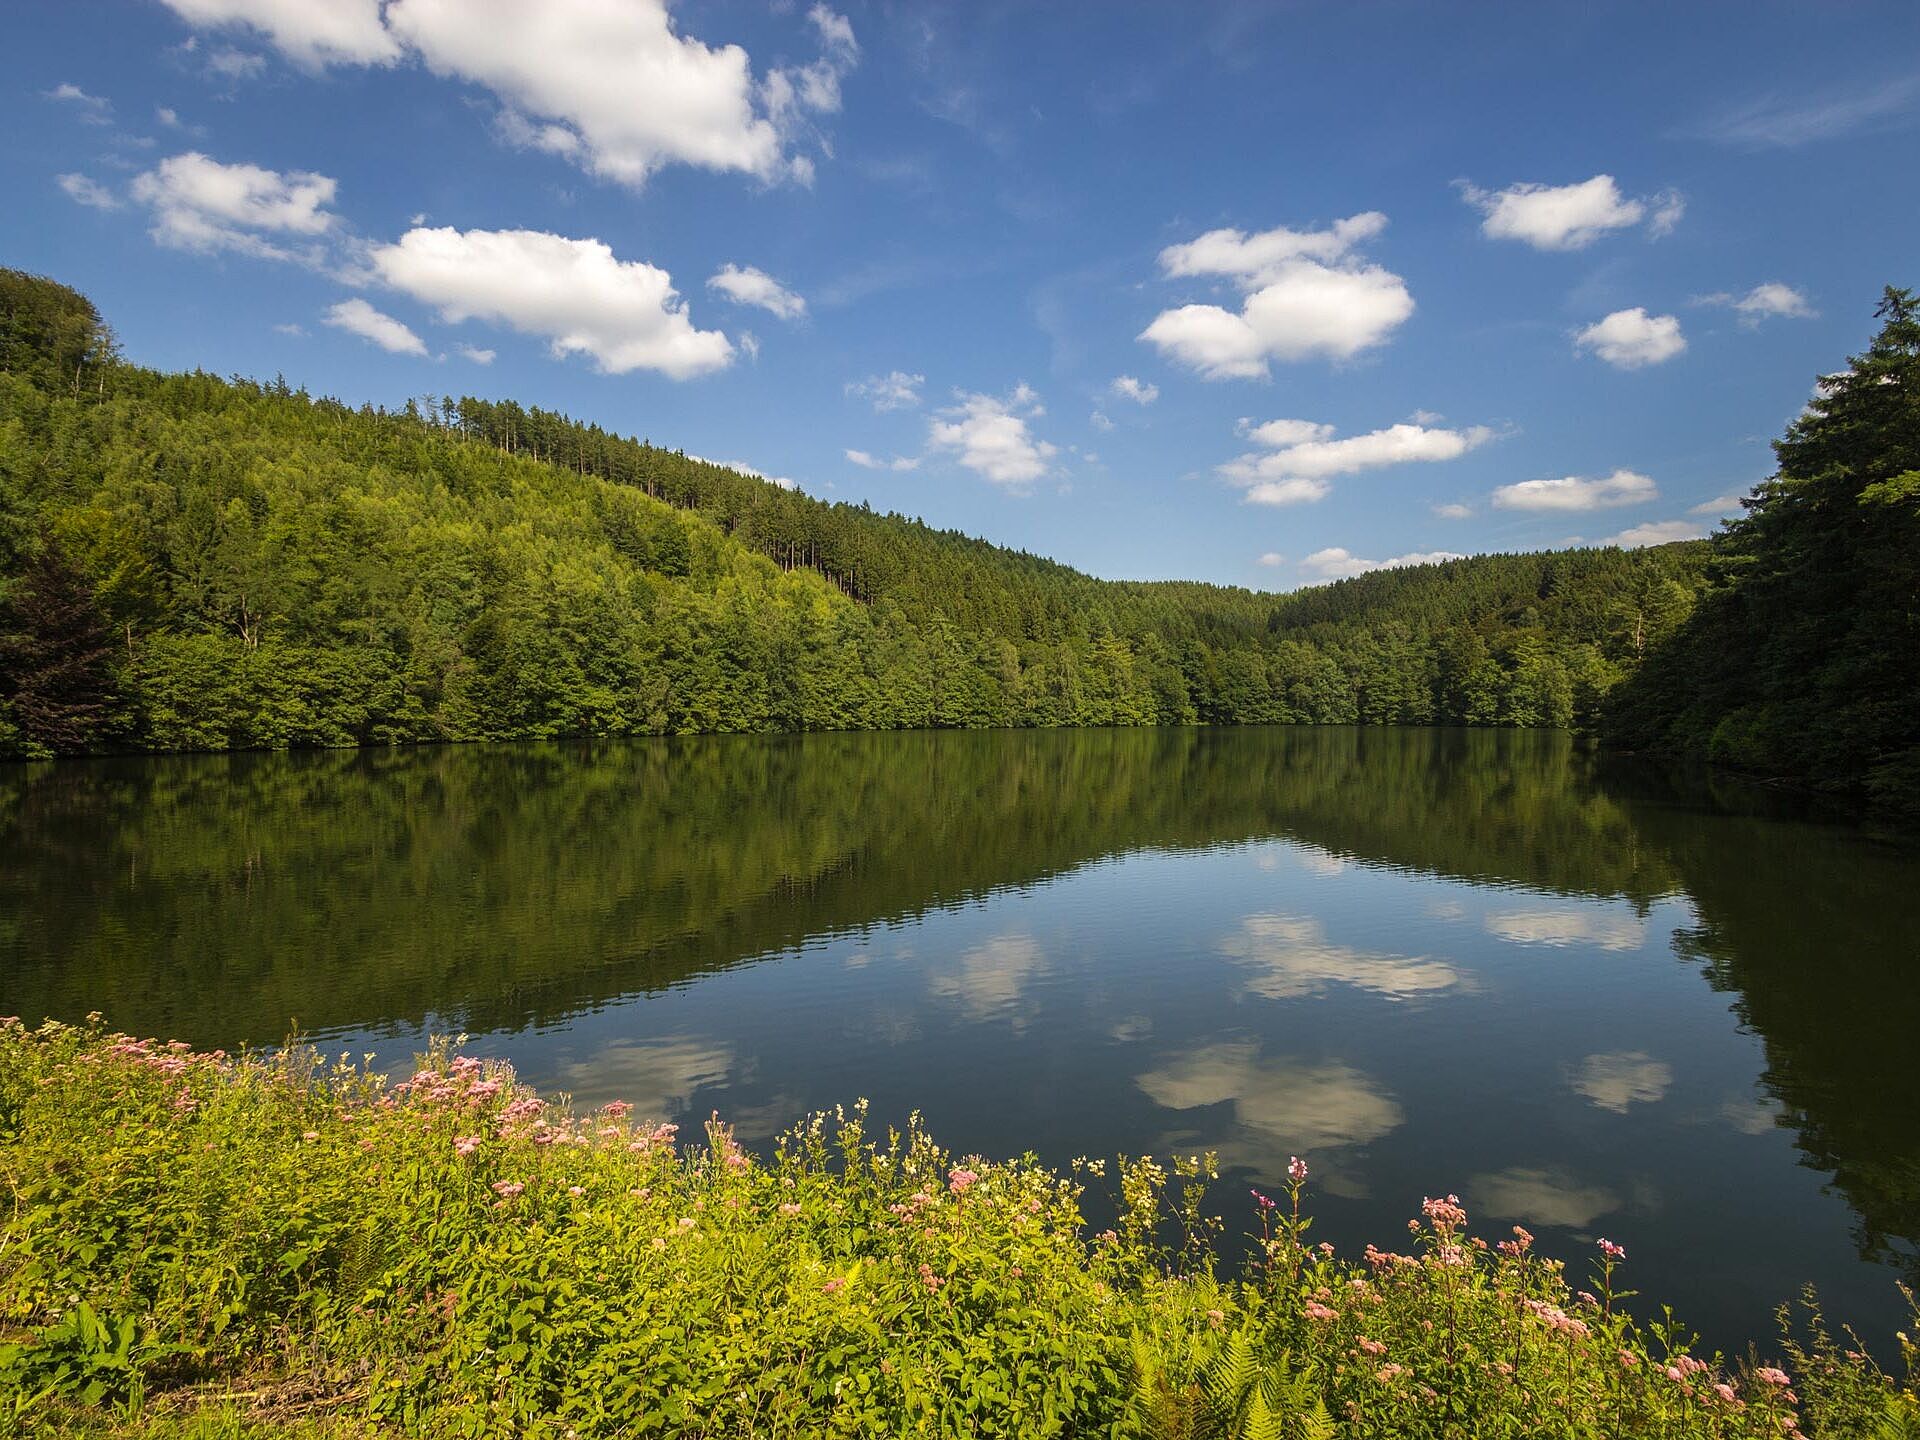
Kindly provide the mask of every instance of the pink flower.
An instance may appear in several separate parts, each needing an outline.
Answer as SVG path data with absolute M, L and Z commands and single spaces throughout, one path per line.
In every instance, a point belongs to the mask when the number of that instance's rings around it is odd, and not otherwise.
M 456 1137 L 452 1144 L 458 1156 L 465 1157 L 474 1153 L 480 1146 L 482 1142 L 479 1137 L 469 1136 Z
M 1308 1165 L 1303 1159 L 1297 1156 L 1292 1156 L 1289 1161 L 1287 1172 L 1290 1181 L 1296 1184 L 1304 1183 L 1308 1176 Z
M 1339 1312 L 1317 1301 L 1310 1300 L 1305 1305 L 1304 1312 L 1309 1319 L 1322 1322 L 1336 1320 L 1339 1316 Z
M 1427 1219 L 1440 1229 L 1451 1230 L 1464 1226 L 1468 1218 L 1457 1195 L 1449 1194 L 1443 1199 L 1427 1198 L 1422 1201 L 1422 1210 Z
M 935 1273 L 929 1263 L 923 1262 L 918 1266 L 918 1271 L 923 1284 L 931 1291 L 936 1292 L 946 1281 Z
M 603 1107 L 603 1113 L 613 1119 L 623 1118 L 631 1113 L 633 1107 L 629 1102 L 621 1101 L 613 1101 Z
M 837 1293 L 845 1287 L 846 1281 L 840 1277 L 829 1279 L 822 1288 L 825 1294 L 832 1295 Z
M 1225 1319 L 1224 1311 L 1216 1308 L 1207 1310 L 1206 1314 L 1210 1327 L 1217 1330 L 1223 1327 Z
M 949 1171 L 949 1188 L 956 1196 L 964 1194 L 979 1178 L 976 1172 L 963 1167 L 956 1167 Z
M 504 1199 L 509 1199 L 517 1197 L 523 1193 L 525 1188 L 524 1183 L 506 1181 L 502 1180 L 493 1183 L 491 1188 L 494 1193 Z
M 1627 1256 L 1624 1248 L 1603 1237 L 1598 1240 L 1598 1246 L 1604 1257 L 1610 1260 L 1622 1260 Z
M 584 1195 L 585 1191 L 583 1187 L 576 1185 L 568 1187 L 567 1193 L 571 1196 L 576 1198 Z
M 1783 1371 L 1774 1367 L 1761 1367 L 1754 1372 L 1755 1378 L 1767 1384 L 1779 1387 L 1785 1387 L 1791 1384 L 1790 1377 Z
M 802 1212 L 802 1206 L 797 1203 L 783 1203 L 778 1207 L 780 1214 L 790 1216 L 799 1216 Z
M 1724 1382 L 1716 1382 L 1712 1388 L 1715 1394 L 1725 1402 L 1731 1404 L 1738 1404 L 1737 1396 L 1732 1386 Z
M 1249 1192 L 1262 1209 L 1270 1210 L 1277 1208 L 1275 1201 L 1258 1190 L 1254 1189 Z
M 1404 1367 L 1395 1363 L 1389 1363 L 1375 1372 L 1377 1380 L 1383 1383 L 1391 1383 L 1399 1379 L 1408 1373 Z
M 1361 1351 L 1372 1357 L 1378 1357 L 1386 1353 L 1387 1346 L 1383 1343 L 1364 1337 L 1360 1337 L 1357 1342 Z

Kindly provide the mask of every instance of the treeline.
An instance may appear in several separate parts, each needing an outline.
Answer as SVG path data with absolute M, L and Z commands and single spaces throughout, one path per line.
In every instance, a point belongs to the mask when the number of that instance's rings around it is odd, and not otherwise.
M 1875 315 L 1884 323 L 1868 349 L 1839 373 L 1820 377 L 1813 399 L 1775 447 L 1779 467 L 1716 544 L 1708 589 L 1695 610 L 1610 704 L 1606 728 L 1612 739 L 1631 747 L 1682 754 L 1864 800 L 1882 815 L 1905 824 L 1920 823 L 1920 302 L 1912 291 L 1889 287 Z
M 1283 597 L 1209 584 L 1114 583 L 870 507 L 826 503 L 732 470 L 541 411 L 471 398 L 359 410 L 276 383 L 156 372 L 117 361 L 110 332 L 85 298 L 48 280 L 0 271 L 0 754 L 262 748 L 569 735 L 955 727 L 1282 723 L 1576 726 L 1691 610 L 1703 556 L 1699 546 L 1492 556 L 1377 574 Z

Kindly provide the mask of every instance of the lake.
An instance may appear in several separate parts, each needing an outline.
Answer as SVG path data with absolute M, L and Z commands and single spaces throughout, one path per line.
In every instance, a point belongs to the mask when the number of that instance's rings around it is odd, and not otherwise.
M 1894 1285 L 1920 1266 L 1920 852 L 1787 812 L 1760 795 L 1594 756 L 1562 734 L 1373 729 L 1195 730 L 760 737 L 137 759 L 0 767 L 0 1012 L 74 1019 L 97 1009 L 117 1028 L 210 1046 L 275 1045 L 296 1027 L 326 1046 L 403 1066 L 429 1033 L 468 1032 L 472 1052 L 511 1057 L 524 1079 L 593 1103 L 621 1097 L 686 1125 L 717 1109 L 759 1144 L 808 1111 L 867 1096 L 883 1121 L 920 1109 L 945 1145 L 994 1157 L 1218 1150 L 1230 1174 L 1217 1194 L 1239 1227 L 1250 1185 L 1274 1186 L 1296 1152 L 1314 1166 L 1315 1239 L 1391 1244 L 1424 1195 L 1458 1191 L 1483 1234 L 1523 1221 L 1578 1270 L 1600 1234 L 1628 1246 L 1628 1280 L 1730 1349 L 1771 1336 L 1771 1309 L 1807 1281 L 1879 1346 L 1906 1314 Z

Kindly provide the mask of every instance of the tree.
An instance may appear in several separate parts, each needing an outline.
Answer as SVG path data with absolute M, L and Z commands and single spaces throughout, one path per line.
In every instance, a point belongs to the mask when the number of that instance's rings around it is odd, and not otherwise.
M 83 753 L 96 747 L 113 721 L 117 689 L 113 666 L 114 636 L 82 578 L 51 542 L 42 544 L 10 591 L 0 623 L 0 698 L 6 702 L 19 747 L 29 754 Z

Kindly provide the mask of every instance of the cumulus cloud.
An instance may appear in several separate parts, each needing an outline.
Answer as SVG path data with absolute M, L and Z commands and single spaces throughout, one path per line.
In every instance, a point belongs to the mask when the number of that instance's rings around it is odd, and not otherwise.
M 1436 516 L 1446 519 L 1463 519 L 1471 517 L 1473 509 L 1461 502 L 1434 503 L 1430 508 Z
M 1006 398 L 958 391 L 958 404 L 941 411 L 929 422 L 929 447 L 955 452 L 959 463 L 994 483 L 1018 490 L 1046 474 L 1058 447 L 1032 435 L 1027 422 L 1045 413 L 1033 391 L 1023 382 Z
M 103 126 L 111 123 L 112 104 L 106 98 L 92 95 L 70 82 L 64 82 L 43 93 L 46 98 L 73 106 L 76 113 L 83 123 Z
M 1258 557 L 1258 564 L 1264 567 L 1278 567 L 1284 563 L 1286 557 L 1280 552 L 1265 552 Z
M 323 320 L 327 325 L 353 333 L 390 352 L 424 357 L 428 353 L 426 345 L 416 333 L 401 321 L 378 310 L 364 299 L 355 298 L 333 305 L 324 313 Z
M 1007 1020 L 1015 1031 L 1023 1030 L 1030 1014 L 1020 1002 L 1029 986 L 1047 971 L 1047 958 L 1038 943 L 1028 934 L 1007 934 L 993 938 L 962 953 L 951 967 L 934 971 L 928 983 L 933 995 L 956 1001 L 967 1018 L 976 1022 Z
M 847 382 L 844 388 L 847 396 L 868 401 L 877 413 L 919 406 L 921 402 L 920 388 L 925 382 L 925 376 L 896 370 L 884 375 L 872 375 L 863 380 Z
M 1755 328 L 1767 318 L 1815 318 L 1818 312 L 1813 309 L 1804 293 L 1791 286 L 1778 282 L 1765 282 L 1754 287 L 1743 295 L 1721 292 L 1695 297 L 1693 304 L 1731 308 L 1745 327 Z
M 807 309 L 805 300 L 762 271 L 752 266 L 743 267 L 730 263 L 725 265 L 708 280 L 708 286 L 737 304 L 757 306 L 785 320 L 804 318 Z
M 1461 554 L 1443 551 L 1414 552 L 1382 560 L 1370 560 L 1355 555 L 1342 547 L 1328 547 L 1308 555 L 1301 563 L 1301 568 L 1315 577 L 1326 580 L 1349 578 L 1371 571 L 1441 563 L 1464 558 Z
M 1727 516 L 1738 516 L 1744 509 L 1741 495 L 1728 493 L 1689 507 L 1689 515 L 1718 517 Z
M 1467 1184 L 1470 1204 L 1494 1217 L 1582 1231 L 1599 1217 L 1621 1208 L 1622 1198 L 1604 1187 L 1582 1183 L 1563 1170 L 1531 1167 L 1515 1167 L 1475 1177 Z
M 1605 544 L 1629 548 L 1639 548 L 1681 541 L 1704 538 L 1708 532 L 1704 526 L 1689 520 L 1678 519 L 1669 521 L 1649 522 L 1629 528 L 1606 539 Z
M 1415 305 L 1401 277 L 1356 256 L 1353 249 L 1385 228 L 1386 216 L 1366 211 L 1318 231 L 1296 231 L 1283 227 L 1250 234 L 1231 228 L 1212 231 L 1161 251 L 1160 268 L 1171 277 L 1220 277 L 1240 287 L 1246 295 L 1238 311 L 1211 304 L 1190 304 L 1162 312 L 1138 337 L 1209 379 L 1254 378 L 1267 375 L 1270 360 L 1299 361 L 1318 355 L 1343 360 L 1381 343 L 1411 315 Z
M 294 63 L 313 69 L 335 64 L 387 65 L 414 53 L 436 74 L 484 86 L 501 102 L 499 131 L 509 141 L 566 157 L 591 173 L 636 188 L 664 164 L 683 163 L 719 171 L 741 171 L 766 181 L 811 179 L 812 160 L 789 150 L 807 115 L 839 110 L 841 80 L 860 54 L 848 20 L 819 3 L 808 13 L 823 53 L 807 66 L 778 68 L 756 82 L 747 51 L 736 45 L 712 46 L 677 32 L 666 0 L 384 0 L 163 0 L 180 18 L 199 28 L 248 27 Z
M 1158 398 L 1160 393 L 1157 386 L 1149 382 L 1143 382 L 1135 377 L 1123 374 L 1113 379 L 1109 388 L 1113 394 L 1142 406 L 1152 405 Z
M 1586 181 L 1560 186 L 1526 182 L 1491 192 L 1464 181 L 1456 182 L 1466 200 L 1483 213 L 1482 232 L 1491 238 L 1518 240 L 1540 250 L 1567 251 L 1582 249 L 1609 233 L 1647 222 L 1650 235 L 1668 234 L 1684 212 L 1684 198 L 1671 190 L 1645 199 L 1624 197 L 1612 175 L 1599 174 Z
M 1657 485 L 1650 477 L 1625 469 L 1620 469 L 1603 478 L 1566 477 L 1525 481 L 1500 487 L 1493 492 L 1492 503 L 1499 508 L 1541 511 L 1586 511 L 1642 503 L 1658 497 Z
M 78 204 L 102 210 L 110 210 L 119 208 L 121 201 L 111 190 L 83 174 L 69 173 L 57 176 L 57 182 L 63 192 Z
M 1452 460 L 1493 438 L 1496 432 L 1482 425 L 1456 430 L 1401 423 L 1363 434 L 1335 440 L 1332 426 L 1298 419 L 1278 419 L 1252 427 L 1242 422 L 1241 433 L 1268 450 L 1245 454 L 1218 467 L 1220 475 L 1245 488 L 1249 502 L 1269 504 L 1301 503 L 1319 499 L 1329 492 L 1328 478 L 1407 463 Z
M 310 70 L 333 64 L 387 65 L 401 58 L 401 47 L 382 24 L 380 0 L 204 0 L 162 0 L 184 21 L 199 29 L 248 28 L 260 35 L 290 60 Z
M 173 157 L 133 180 L 132 196 L 153 210 L 152 236 L 170 247 L 213 253 L 225 250 L 272 259 L 312 258 L 311 248 L 298 255 L 285 247 L 293 236 L 315 240 L 334 228 L 338 217 L 325 208 L 334 198 L 337 183 L 332 178 L 306 171 L 280 172 L 249 164 L 224 164 L 196 151 Z
M 415 228 L 395 243 L 373 247 L 369 258 L 375 272 L 387 285 L 438 311 L 451 324 L 476 318 L 547 340 L 555 357 L 585 353 L 603 373 L 622 374 L 645 368 L 680 381 L 727 367 L 735 351 L 724 332 L 696 330 L 666 271 L 644 262 L 618 260 L 606 243 L 530 230 L 495 231 Z
M 920 462 L 918 458 L 894 455 L 891 460 L 883 460 L 867 451 L 849 448 L 843 452 L 849 462 L 866 469 L 904 472 L 916 469 Z
M 1671 315 L 1650 316 L 1642 306 L 1614 312 L 1577 332 L 1574 338 L 1576 350 L 1588 350 L 1615 368 L 1634 369 L 1661 363 L 1685 351 L 1686 343 L 1677 318 Z
M 483 366 L 490 365 L 496 357 L 496 350 L 489 348 L 476 347 L 462 342 L 454 347 L 456 351 L 469 361 Z

